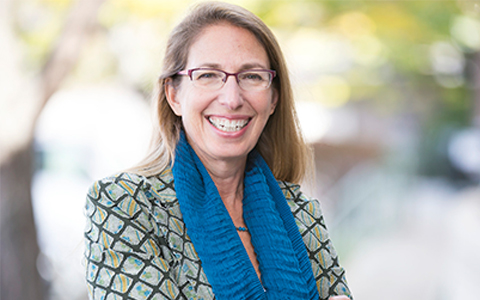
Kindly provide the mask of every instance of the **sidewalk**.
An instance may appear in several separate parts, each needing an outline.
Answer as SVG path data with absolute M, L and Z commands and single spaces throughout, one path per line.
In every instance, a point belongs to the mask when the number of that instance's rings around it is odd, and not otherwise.
M 347 278 L 356 300 L 408 300 L 412 299 L 437 300 L 478 299 L 478 284 L 480 280 L 480 188 L 476 187 L 457 192 L 452 199 L 448 194 L 442 199 L 432 190 L 412 193 L 416 196 L 405 203 L 400 226 L 387 236 L 377 236 L 364 241 L 343 264 L 347 270 Z

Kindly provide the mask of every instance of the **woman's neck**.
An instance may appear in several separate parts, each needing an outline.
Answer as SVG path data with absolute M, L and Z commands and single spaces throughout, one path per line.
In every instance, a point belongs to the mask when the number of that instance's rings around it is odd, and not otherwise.
M 236 207 L 240 204 L 241 205 L 243 197 L 243 184 L 245 168 L 245 162 L 238 163 L 218 162 L 214 164 L 205 165 L 205 166 L 216 186 L 222 200 L 227 208 L 231 207 L 232 208 Z
M 224 158 L 214 157 L 208 155 L 199 149 L 196 150 L 195 143 L 189 142 L 192 148 L 205 167 L 216 186 L 221 198 L 228 210 L 232 209 L 237 212 L 238 208 L 242 209 L 243 191 L 243 183 L 246 164 L 247 160 L 247 156 L 241 157 Z
M 247 158 L 226 160 L 214 159 L 207 157 L 202 157 L 201 153 L 197 154 L 216 186 L 220 196 L 227 209 L 241 206 L 243 197 L 243 184 L 246 162 Z

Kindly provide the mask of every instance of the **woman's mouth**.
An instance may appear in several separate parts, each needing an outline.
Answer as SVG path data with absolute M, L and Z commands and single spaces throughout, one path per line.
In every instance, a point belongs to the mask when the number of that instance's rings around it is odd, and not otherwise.
M 223 118 L 214 117 L 210 116 L 212 117 L 208 117 L 209 122 L 215 127 L 220 130 L 226 132 L 232 132 L 239 131 L 242 129 L 249 123 L 250 119 L 236 119 L 234 120 Z

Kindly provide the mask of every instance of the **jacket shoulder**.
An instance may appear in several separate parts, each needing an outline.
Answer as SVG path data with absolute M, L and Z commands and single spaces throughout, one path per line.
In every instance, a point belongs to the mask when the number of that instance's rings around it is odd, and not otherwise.
M 323 226 L 323 214 L 321 210 L 320 203 L 317 199 L 309 197 L 303 193 L 299 184 L 292 183 L 283 181 L 278 181 L 280 187 L 288 203 L 295 218 L 297 219 L 301 218 L 302 221 L 308 223 L 312 222 L 312 223 L 320 221 Z M 306 212 L 309 216 L 307 219 L 304 215 Z
M 176 195 L 173 183 L 173 176 L 171 170 L 168 169 L 157 175 L 147 177 L 138 174 L 126 172 L 118 173 L 98 180 L 93 183 L 87 193 L 87 197 L 93 202 L 103 201 L 105 205 L 109 206 L 126 198 L 132 198 L 141 203 L 148 206 L 148 199 L 154 199 L 164 204 L 176 202 Z

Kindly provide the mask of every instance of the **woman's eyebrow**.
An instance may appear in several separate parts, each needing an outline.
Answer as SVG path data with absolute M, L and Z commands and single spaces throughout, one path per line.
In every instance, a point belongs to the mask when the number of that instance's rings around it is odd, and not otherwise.
M 220 64 L 214 63 L 202 63 L 204 64 L 200 64 L 199 67 L 204 68 L 212 68 L 219 69 L 221 68 Z
M 248 64 L 243 64 L 239 69 L 240 71 L 244 70 L 255 69 L 266 69 L 268 68 L 264 65 L 260 63 L 246 63 Z M 218 69 L 222 70 L 222 66 L 220 64 L 216 63 L 204 63 L 199 65 L 200 68 L 211 68 Z
M 264 65 L 260 63 L 248 63 L 250 64 L 245 64 L 240 68 L 241 70 L 256 69 L 260 68 L 261 69 L 266 69 L 268 68 Z

